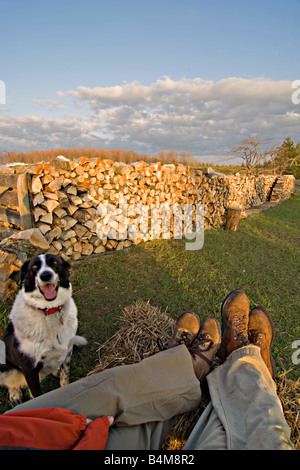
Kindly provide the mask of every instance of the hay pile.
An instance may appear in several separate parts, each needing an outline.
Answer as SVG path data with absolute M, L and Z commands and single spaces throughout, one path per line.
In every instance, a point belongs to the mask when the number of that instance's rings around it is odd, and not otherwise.
M 175 322 L 167 312 L 163 312 L 147 302 L 136 302 L 135 304 L 126 308 L 116 324 L 119 328 L 115 335 L 99 347 L 98 351 L 99 357 L 99 364 L 89 374 L 93 374 L 109 368 L 138 362 L 147 357 L 158 352 L 157 339 L 160 338 L 165 344 L 171 336 Z M 284 375 L 276 380 L 278 395 L 281 400 L 285 417 L 291 429 L 291 439 L 297 450 L 300 450 L 300 426 L 299 419 L 300 397 L 300 380 L 294 381 L 287 379 Z M 164 441 L 162 450 L 178 450 L 182 449 L 189 435 L 209 400 L 208 391 L 204 390 L 202 403 L 198 409 L 179 416 L 171 431 Z
M 283 376 L 276 379 L 277 388 L 277 392 L 282 404 L 285 418 L 291 430 L 291 439 L 296 449 L 296 450 L 300 450 L 300 385 L 300 379 L 294 381 Z
M 100 346 L 98 350 L 99 358 L 99 363 L 96 367 L 90 374 L 96 373 L 108 368 L 136 363 L 149 356 L 160 351 L 156 342 L 159 337 L 163 341 L 169 338 L 173 331 L 174 321 L 166 312 L 162 312 L 158 309 L 150 305 L 150 302 L 136 302 L 135 304 L 124 309 L 123 314 L 117 321 L 118 330 L 116 334 L 106 342 Z

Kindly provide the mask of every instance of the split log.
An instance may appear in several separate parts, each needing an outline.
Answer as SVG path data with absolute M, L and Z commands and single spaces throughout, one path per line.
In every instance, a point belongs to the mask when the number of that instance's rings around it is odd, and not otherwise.
M 43 187 L 42 181 L 41 180 L 39 176 L 33 176 L 31 184 L 31 189 L 34 194 L 40 193 L 42 191 Z

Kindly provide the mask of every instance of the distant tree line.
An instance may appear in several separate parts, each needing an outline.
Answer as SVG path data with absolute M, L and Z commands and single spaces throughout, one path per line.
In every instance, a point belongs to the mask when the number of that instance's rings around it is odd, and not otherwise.
M 34 150 L 30 152 L 4 152 L 0 153 L 0 164 L 19 162 L 24 163 L 48 162 L 56 159 L 57 156 L 61 155 L 71 160 L 75 161 L 84 156 L 88 157 L 90 159 L 94 159 L 98 158 L 103 159 L 108 159 L 125 163 L 130 164 L 141 160 L 147 163 L 154 163 L 159 161 L 165 163 L 181 163 L 189 165 L 199 166 L 202 162 L 192 156 L 191 152 L 178 152 L 175 148 L 167 151 L 163 150 L 154 155 L 139 153 L 133 150 L 128 151 L 119 149 L 107 149 L 101 148 L 97 149 L 91 148 L 59 148 L 61 149 L 41 150 Z
M 4 152 L 0 153 L 0 164 L 13 163 L 17 162 L 26 163 L 30 163 L 47 162 L 55 160 L 57 156 L 62 155 L 67 158 L 74 161 L 79 160 L 80 157 L 85 156 L 91 159 L 101 158 L 131 164 L 138 161 L 143 161 L 150 164 L 159 161 L 163 163 L 181 163 L 195 167 L 205 167 L 210 166 L 219 169 L 221 168 L 223 172 L 237 172 L 240 168 L 243 173 L 252 174 L 266 173 L 281 174 L 293 174 L 296 178 L 300 179 L 300 142 L 296 143 L 288 136 L 280 146 L 272 146 L 268 145 L 268 141 L 260 141 L 250 136 L 242 141 L 228 152 L 229 156 L 227 161 L 238 158 L 241 158 L 241 164 L 222 166 L 217 165 L 213 162 L 209 163 L 205 163 L 192 156 L 191 152 L 177 151 L 176 149 L 166 150 L 162 150 L 153 155 L 138 153 L 134 150 L 108 149 L 101 148 L 97 149 L 93 148 L 64 148 L 48 150 L 34 150 L 30 152 Z

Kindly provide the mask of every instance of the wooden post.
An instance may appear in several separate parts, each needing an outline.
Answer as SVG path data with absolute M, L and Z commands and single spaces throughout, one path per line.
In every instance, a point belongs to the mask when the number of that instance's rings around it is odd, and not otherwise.
M 23 230 L 26 230 L 34 227 L 32 216 L 31 206 L 30 201 L 29 190 L 30 174 L 25 173 L 18 175 L 17 183 L 17 189 L 19 205 L 19 210 L 21 219 L 21 223 Z
M 235 231 L 239 230 L 238 229 L 241 213 L 241 208 L 233 207 L 229 207 L 227 210 L 227 217 L 225 227 L 225 229 Z

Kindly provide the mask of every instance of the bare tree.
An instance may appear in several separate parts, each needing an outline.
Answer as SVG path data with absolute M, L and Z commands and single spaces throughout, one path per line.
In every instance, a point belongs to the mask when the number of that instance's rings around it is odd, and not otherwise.
M 277 148 L 273 147 L 268 149 L 263 149 L 262 146 L 265 146 L 266 142 L 260 142 L 255 139 L 251 137 L 242 140 L 240 144 L 230 150 L 228 153 L 233 154 L 230 158 L 231 159 L 238 157 L 242 159 L 248 173 L 250 174 L 254 173 L 257 168 L 259 164 L 262 164 L 266 162 L 268 158 L 271 158 L 274 154 Z

